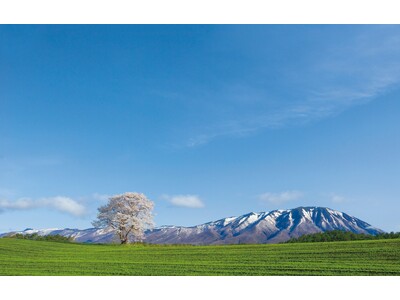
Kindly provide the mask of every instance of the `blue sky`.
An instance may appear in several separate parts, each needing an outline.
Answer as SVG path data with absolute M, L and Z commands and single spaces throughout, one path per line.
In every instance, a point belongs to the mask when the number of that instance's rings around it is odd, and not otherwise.
M 95 217 L 97 207 L 105 203 L 107 196 L 130 191 L 142 192 L 155 202 L 156 224 L 194 225 L 224 217 L 258 211 L 305 206 L 324 206 L 344 211 L 387 231 L 400 231 L 399 211 L 400 179 L 400 26 L 238 26 L 135 25 L 131 26 L 3 26 L 0 33 L 0 232 L 27 228 L 87 228 Z

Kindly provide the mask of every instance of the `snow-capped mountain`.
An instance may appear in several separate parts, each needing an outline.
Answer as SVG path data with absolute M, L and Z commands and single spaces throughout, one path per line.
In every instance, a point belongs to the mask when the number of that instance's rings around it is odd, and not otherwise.
M 282 242 L 294 237 L 298 237 L 302 235 L 333 230 L 341 230 L 374 235 L 383 232 L 367 223 L 345 213 L 322 207 L 299 207 L 294 209 L 255 213 L 254 212 L 237 217 L 230 217 L 192 227 L 170 226 L 164 226 L 153 229 L 146 232 L 146 242 L 158 244 L 192 244 L 196 245 L 262 243 L 275 243 Z M 74 238 L 78 242 L 107 243 L 113 241 L 113 233 L 109 230 L 91 228 L 86 230 L 70 229 L 54 229 L 38 230 L 28 229 L 22 232 L 13 232 L 27 234 L 36 233 L 40 235 L 57 234 Z M 13 233 L 3 234 L 8 235 Z
M 285 210 L 276 210 L 268 212 L 254 213 L 254 212 L 238 217 L 232 217 L 223 219 L 192 227 L 180 227 L 174 226 L 157 228 L 152 230 L 147 233 L 147 242 L 161 244 L 232 244 L 255 243 L 276 243 L 284 241 L 294 237 L 298 237 L 302 235 L 333 230 L 339 230 L 350 231 L 355 233 L 376 234 L 384 231 L 382 231 L 361 220 L 344 213 L 327 208 L 315 207 L 300 207 L 295 209 Z
M 22 231 L 18 231 L 0 234 L 0 238 L 16 234 L 37 234 L 42 236 L 49 235 L 59 235 L 67 237 L 72 237 L 74 241 L 84 243 L 110 243 L 117 239 L 115 239 L 114 234 L 111 230 L 96 228 L 91 228 L 82 230 L 78 229 L 72 229 L 68 228 L 62 229 L 55 228 L 51 229 L 36 229 L 28 228 Z

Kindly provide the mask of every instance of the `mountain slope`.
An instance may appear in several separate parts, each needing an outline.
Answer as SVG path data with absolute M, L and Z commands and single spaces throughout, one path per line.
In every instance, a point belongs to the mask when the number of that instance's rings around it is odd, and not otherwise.
M 9 236 L 15 234 L 27 234 L 50 235 L 59 235 L 67 237 L 72 237 L 74 241 L 82 243 L 110 243 L 116 240 L 112 231 L 107 229 L 93 228 L 86 229 L 82 230 L 78 229 L 72 229 L 68 228 L 64 229 L 59 229 L 55 228 L 51 229 L 39 229 L 39 230 L 28 228 L 23 231 L 18 231 L 0 234 L 0 238 L 2 237 Z
M 344 213 L 327 208 L 317 207 L 299 207 L 294 209 L 255 213 L 254 212 L 237 217 L 230 217 L 192 227 L 164 226 L 150 230 L 146 232 L 146 242 L 157 244 L 189 244 L 200 245 L 223 244 L 240 244 L 277 243 L 306 234 L 336 230 L 350 231 L 355 233 L 376 234 L 384 231 L 373 227 L 368 223 Z M 70 229 L 54 229 L 38 230 L 28 229 L 22 232 L 14 232 L 26 234 L 38 233 L 39 235 L 58 234 L 74 238 L 77 242 L 108 243 L 113 241 L 113 234 L 110 230 L 91 228 L 86 230 Z
M 277 243 L 306 234 L 328 231 L 329 230 L 339 230 L 350 231 L 355 233 L 376 234 L 382 231 L 361 220 L 344 213 L 327 208 L 315 207 L 300 207 L 289 210 L 276 210 L 269 212 L 251 213 L 238 217 L 227 218 L 192 227 L 177 227 L 175 226 L 156 228 L 147 233 L 146 238 L 147 242 L 151 243 L 168 244 L 179 244 L 183 243 L 194 244 L 231 244 L 254 243 Z

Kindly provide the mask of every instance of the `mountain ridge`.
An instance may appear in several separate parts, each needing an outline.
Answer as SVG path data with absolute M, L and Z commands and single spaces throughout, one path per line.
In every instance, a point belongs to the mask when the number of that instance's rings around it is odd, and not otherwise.
M 189 227 L 169 225 L 159 227 L 146 231 L 145 242 L 159 244 L 191 244 L 196 245 L 274 243 L 284 242 L 292 238 L 296 238 L 302 235 L 333 230 L 340 230 L 375 235 L 384 231 L 372 226 L 368 223 L 345 213 L 325 207 L 302 206 L 292 209 L 279 209 L 266 212 L 252 212 L 236 217 L 229 217 Z M 54 229 L 34 230 L 29 228 L 23 231 L 3 234 L 0 237 L 17 233 L 28 234 L 36 233 L 40 235 L 55 234 L 73 238 L 76 242 L 99 243 L 109 243 L 115 241 L 113 232 L 107 229 L 91 228 L 82 230 L 76 229 Z

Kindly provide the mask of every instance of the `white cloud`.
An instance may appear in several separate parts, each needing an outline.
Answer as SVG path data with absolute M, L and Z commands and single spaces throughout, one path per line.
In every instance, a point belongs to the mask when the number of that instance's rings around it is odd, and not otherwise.
M 285 192 L 277 193 L 269 193 L 269 192 L 259 195 L 259 199 L 263 202 L 270 204 L 276 204 L 274 205 L 280 204 L 299 199 L 303 196 L 303 193 L 299 191 L 283 191 Z
M 93 195 L 92 193 L 92 198 L 96 200 L 103 201 L 109 201 L 107 200 L 113 196 L 106 194 L 94 193 Z
M 197 195 L 174 195 L 172 196 L 164 195 L 163 198 L 169 201 L 172 205 L 181 207 L 194 208 L 202 208 L 205 206 L 203 202 L 199 196 Z
M 32 199 L 26 198 L 21 198 L 15 201 L 4 200 L 0 200 L 0 210 L 21 210 L 30 209 L 36 207 L 36 203 L 31 200 Z
M 334 194 L 332 195 L 331 196 L 331 201 L 334 203 L 341 203 L 345 201 L 345 198 L 343 196 L 339 196 L 339 195 Z
M 39 201 L 42 205 L 46 206 L 51 207 L 59 211 L 64 212 L 71 214 L 75 216 L 82 216 L 84 215 L 86 210 L 84 206 L 76 201 L 70 198 L 61 196 L 55 196 L 57 197 L 47 198 L 43 199 Z
M 55 197 L 43 198 L 35 200 L 28 198 L 21 198 L 14 201 L 6 200 L 0 200 L 0 211 L 7 210 L 26 210 L 40 208 L 50 208 L 62 212 L 70 214 L 74 216 L 82 216 L 86 213 L 86 209 L 83 205 L 72 199 L 68 197 L 60 196 Z

